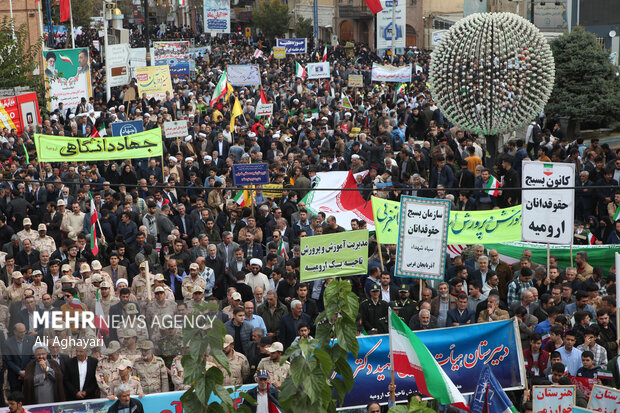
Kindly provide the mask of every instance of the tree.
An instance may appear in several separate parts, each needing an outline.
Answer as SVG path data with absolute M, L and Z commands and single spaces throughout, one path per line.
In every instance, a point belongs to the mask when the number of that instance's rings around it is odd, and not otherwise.
M 83 0 L 75 1 L 75 0 L 71 2 L 71 7 L 73 19 L 74 27 L 84 26 L 84 28 L 88 28 L 90 24 L 90 19 L 93 15 L 93 0 Z
M 15 36 L 13 36 L 13 21 L 5 16 L 0 23 L 0 88 L 26 87 L 31 89 L 36 92 L 40 100 L 39 107 L 44 108 L 45 87 L 43 79 L 41 75 L 32 75 L 42 61 L 41 48 L 41 39 L 39 39 L 28 46 L 29 38 L 29 32 L 25 24 L 14 28 L 15 32 Z
M 603 127 L 620 118 L 620 84 L 614 68 L 609 59 L 609 53 L 602 48 L 597 42 L 594 34 L 587 32 L 581 27 L 577 27 L 572 31 L 556 39 L 550 44 L 555 60 L 556 77 L 553 91 L 547 104 L 545 112 L 549 116 L 567 116 L 587 128 Z
M 347 353 L 357 357 L 359 346 L 356 336 L 357 329 L 355 322 L 359 307 L 358 297 L 351 291 L 351 284 L 346 280 L 333 280 L 326 286 L 324 294 L 325 311 L 316 317 L 316 338 L 312 340 L 303 339 L 297 344 L 287 349 L 283 358 L 290 361 L 290 376 L 282 383 L 279 401 L 285 411 L 299 413 L 335 412 L 337 405 L 341 405 L 347 392 L 352 390 L 354 382 L 353 373 L 347 361 Z M 333 372 L 338 373 L 332 379 Z
M 263 0 L 260 4 L 258 10 L 254 11 L 252 18 L 253 24 L 262 31 L 267 38 L 272 39 L 278 36 L 282 36 L 288 31 L 290 20 L 290 16 L 288 6 L 282 3 L 278 0 Z
M 312 19 L 307 19 L 302 16 L 299 16 L 295 24 L 294 30 L 295 32 L 295 36 L 299 38 L 313 38 L 313 23 Z

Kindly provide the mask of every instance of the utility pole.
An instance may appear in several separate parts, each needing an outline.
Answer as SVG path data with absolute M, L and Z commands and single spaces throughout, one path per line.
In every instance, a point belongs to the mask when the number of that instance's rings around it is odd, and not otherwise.
M 143 0 L 144 25 L 144 33 L 146 41 L 146 63 L 149 67 L 150 57 L 150 34 L 149 11 L 149 4 L 148 0 Z
M 530 21 L 533 25 L 534 23 L 534 16 L 535 4 L 535 0 L 531 0 L 531 8 Z

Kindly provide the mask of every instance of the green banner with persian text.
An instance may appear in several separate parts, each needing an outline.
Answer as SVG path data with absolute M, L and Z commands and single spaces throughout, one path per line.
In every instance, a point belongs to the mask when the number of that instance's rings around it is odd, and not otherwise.
M 484 211 L 465 211 L 451 210 L 448 228 L 448 244 L 501 243 L 521 240 L 521 205 L 514 207 Z M 372 205 L 377 241 L 382 244 L 396 244 L 398 240 L 400 202 L 391 201 L 372 196 Z
M 300 278 L 302 282 L 318 279 L 333 277 L 363 274 L 367 274 L 369 234 L 368 230 L 358 230 L 354 231 L 300 238 Z
M 78 161 L 78 162 L 157 157 L 162 155 L 162 136 L 160 127 L 150 130 L 122 137 L 69 137 L 39 134 L 35 134 L 35 143 L 39 161 L 46 162 Z

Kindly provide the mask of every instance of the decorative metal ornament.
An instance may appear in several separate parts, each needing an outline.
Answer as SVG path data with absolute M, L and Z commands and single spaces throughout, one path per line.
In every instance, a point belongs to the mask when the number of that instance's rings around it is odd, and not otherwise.
M 518 15 L 510 13 L 476 13 L 465 18 L 453 25 L 432 53 L 430 68 L 430 89 L 433 97 L 444 114 L 451 122 L 472 133 L 491 135 L 510 132 L 528 123 L 539 114 L 546 104 L 553 88 L 555 73 L 554 59 L 549 45 L 535 26 Z

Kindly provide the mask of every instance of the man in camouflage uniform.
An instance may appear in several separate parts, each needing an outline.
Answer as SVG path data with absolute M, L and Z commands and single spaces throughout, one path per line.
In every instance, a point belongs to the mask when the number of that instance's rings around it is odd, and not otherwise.
M 141 357 L 141 353 L 137 346 L 137 332 L 131 328 L 126 329 L 118 329 L 118 336 L 119 340 L 123 340 L 123 348 L 122 353 L 124 357 L 133 362 L 134 362 Z
M 53 238 L 46 234 L 47 228 L 45 224 L 41 223 L 38 227 L 38 237 L 34 239 L 33 243 L 33 247 L 40 252 L 45 251 L 52 252 L 56 251 L 56 244 Z
M 112 292 L 112 285 L 109 281 L 103 280 L 99 285 L 100 301 L 104 314 L 107 318 L 109 316 L 109 312 L 111 307 L 116 304 L 120 302 L 119 298 L 114 294 Z M 94 280 L 102 278 L 101 274 L 96 274 L 96 273 L 91 276 Z
M 230 374 L 222 367 L 218 364 L 212 356 L 207 357 L 207 369 L 214 367 L 220 368 L 224 376 L 223 386 L 235 386 L 243 384 L 244 380 L 249 376 L 250 370 L 249 362 L 244 354 L 234 351 L 234 338 L 230 335 L 227 334 L 224 339 L 223 350 L 224 353 L 228 359 L 229 363 Z
M 200 287 L 204 290 L 206 286 L 206 280 L 199 276 L 199 266 L 196 262 L 189 265 L 189 277 L 186 276 L 183 280 L 182 285 L 182 292 L 184 300 L 186 303 L 192 300 L 193 294 L 196 287 Z
M 173 358 L 181 352 L 183 348 L 182 337 L 182 332 L 175 328 L 171 319 L 169 328 L 161 328 L 161 337 L 157 344 L 158 354 L 164 361 L 167 368 L 170 368 Z
M 146 262 L 142 262 L 139 267 L 140 273 L 136 276 L 134 278 L 132 282 L 131 287 L 132 292 L 136 298 L 139 302 L 143 302 L 147 300 L 148 296 L 147 276 L 146 271 Z M 149 276 L 150 280 L 152 280 L 152 275 Z
M 199 305 L 204 303 L 204 292 L 205 292 L 203 288 L 199 286 L 195 286 L 193 291 L 192 300 L 186 303 L 187 305 L 189 315 L 194 313 L 195 306 L 196 307 Z
M 161 333 L 162 327 L 165 322 L 172 322 L 172 317 L 175 315 L 177 307 L 174 300 L 167 300 L 165 297 L 165 289 L 162 287 L 156 287 L 154 291 L 155 300 L 148 303 L 146 310 L 147 323 L 151 328 L 150 336 L 153 341 L 159 341 L 161 337 Z
M 148 331 L 145 325 L 138 320 L 140 320 L 138 317 L 139 311 L 136 303 L 130 302 L 126 304 L 125 309 L 126 317 L 124 321 L 125 323 L 125 327 L 132 328 L 137 332 L 138 340 L 140 342 L 144 341 L 149 339 Z
M 106 397 L 114 394 L 110 386 L 111 382 L 118 378 L 118 368 L 121 363 L 128 361 L 125 357 L 120 355 L 121 348 L 118 341 L 111 341 L 108 345 L 107 349 L 103 351 L 104 356 L 98 363 L 96 371 L 96 377 L 100 390 L 101 397 Z
M 174 301 L 175 299 L 174 294 L 169 286 L 165 284 L 165 277 L 160 273 L 156 274 L 153 279 L 154 281 L 154 288 L 160 287 L 164 288 L 165 292 L 165 296 L 166 300 L 170 300 Z
M 264 370 L 268 371 L 274 386 L 279 389 L 281 385 L 290 374 L 290 365 L 288 361 L 284 362 L 281 366 L 280 360 L 284 350 L 283 345 L 279 342 L 275 342 L 269 347 L 270 358 L 264 358 L 258 363 L 257 371 Z
M 170 373 L 174 387 L 174 391 L 183 391 L 189 389 L 190 385 L 184 383 L 184 369 L 182 365 L 182 360 L 183 354 L 179 354 L 173 359 L 171 364 Z
M 22 242 L 27 239 L 34 243 L 34 242 L 39 236 L 39 234 L 31 228 L 32 224 L 31 219 L 29 218 L 24 218 L 23 221 L 23 230 L 20 231 L 16 234 L 19 238 L 21 243 Z
M 116 388 L 122 384 L 128 385 L 131 390 L 130 394 L 134 395 L 138 395 L 141 399 L 145 394 L 143 390 L 141 382 L 139 377 L 131 375 L 132 369 L 132 363 L 126 360 L 118 364 L 117 371 L 117 378 L 110 383 L 111 394 L 107 397 L 111 400 L 114 400 L 116 398 L 114 394 Z
M 7 288 L 7 294 L 10 302 L 14 302 L 22 300 L 26 287 L 23 283 L 23 274 L 19 271 L 14 271 L 12 274 L 12 282 Z
M 141 350 L 141 358 L 137 359 L 134 364 L 135 371 L 140 380 L 145 394 L 154 394 L 169 391 L 168 374 L 164 361 L 161 358 L 154 355 L 154 346 L 151 340 L 146 340 L 140 343 L 139 349 Z

